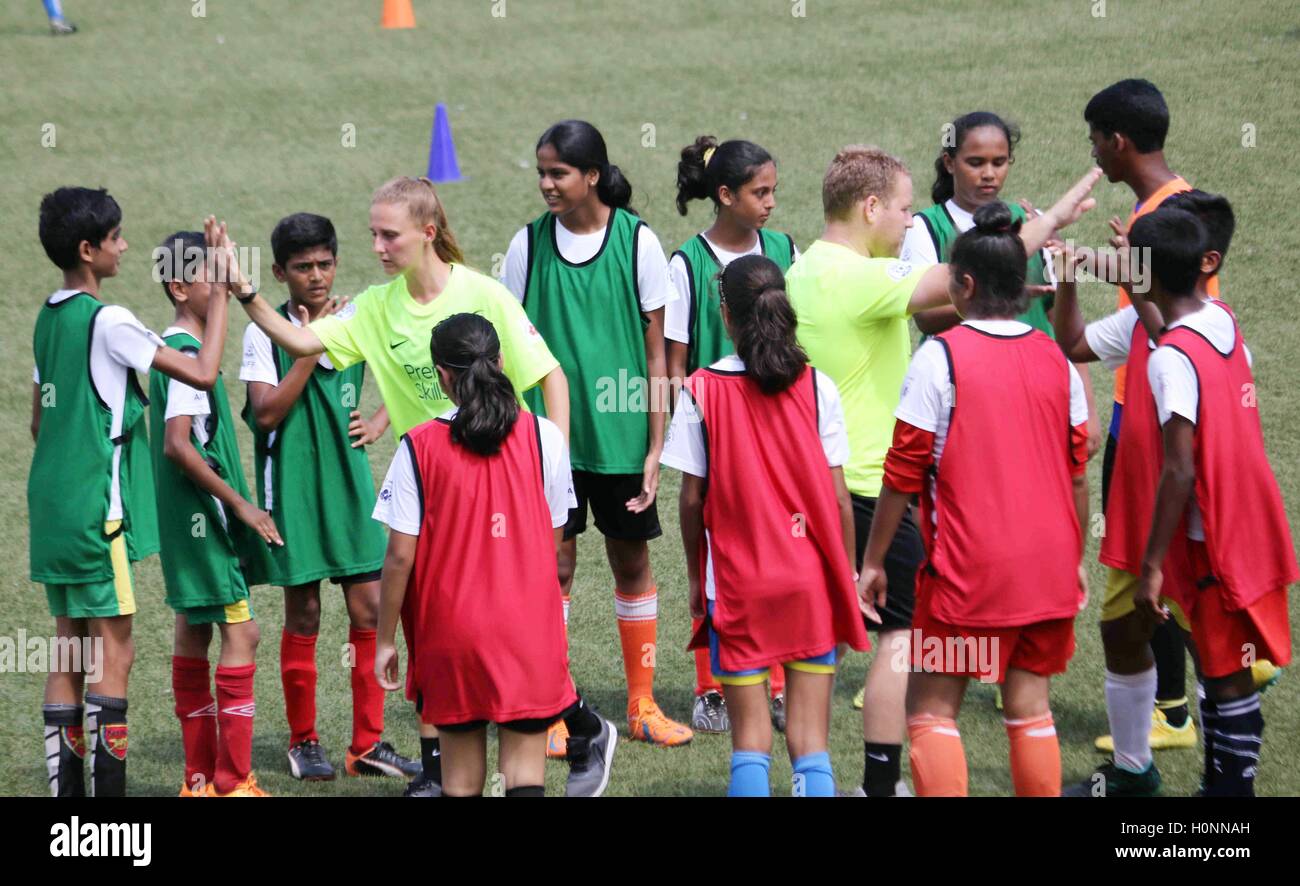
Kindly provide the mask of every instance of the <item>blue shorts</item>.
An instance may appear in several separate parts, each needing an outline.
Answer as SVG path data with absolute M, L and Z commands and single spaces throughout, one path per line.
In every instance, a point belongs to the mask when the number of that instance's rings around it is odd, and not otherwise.
M 711 672 L 716 680 L 723 685 L 739 686 L 765 683 L 769 679 L 770 668 L 762 668 L 734 671 L 727 671 L 722 668 L 720 662 L 718 636 L 712 625 L 713 601 L 708 601 L 707 610 L 710 617 L 708 633 Z M 782 664 L 787 669 L 812 673 L 833 674 L 836 668 L 836 651 L 833 645 L 826 653 L 805 659 L 786 662 Z

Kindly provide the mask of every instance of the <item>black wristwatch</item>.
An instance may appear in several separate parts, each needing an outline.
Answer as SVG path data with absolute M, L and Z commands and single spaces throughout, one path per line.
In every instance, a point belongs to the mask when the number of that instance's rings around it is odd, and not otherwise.
M 258 292 L 255 287 L 246 295 L 240 295 L 237 289 L 236 294 L 236 298 L 239 303 L 243 305 L 247 305 L 258 296 Z

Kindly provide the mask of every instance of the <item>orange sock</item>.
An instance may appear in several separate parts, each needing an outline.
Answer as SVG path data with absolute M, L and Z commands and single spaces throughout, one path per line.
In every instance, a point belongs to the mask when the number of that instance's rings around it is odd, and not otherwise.
M 569 614 L 571 602 L 571 595 L 562 595 L 563 617 L 563 626 L 566 649 L 567 651 L 569 637 L 568 628 Z
M 1019 720 L 1004 720 L 1010 744 L 1010 765 L 1015 793 L 1017 797 L 1038 796 L 1059 796 L 1061 791 L 1061 765 L 1058 739 L 1052 716 L 1049 712 L 1038 717 Z
M 917 796 L 966 796 L 968 783 L 967 767 L 959 731 L 954 720 L 924 714 L 908 717 L 907 723 L 910 741 L 910 759 L 913 782 Z
M 694 649 L 696 681 L 695 695 L 700 696 L 710 691 L 720 692 L 721 688 L 712 673 L 710 657 L 708 649 Z M 692 636 L 700 629 L 703 619 L 692 618 Z
M 657 606 L 657 589 L 652 585 L 648 592 L 635 596 L 626 596 L 615 591 L 616 611 L 626 677 L 629 709 L 633 707 L 638 699 L 652 697 L 656 650 Z
M 773 664 L 770 669 L 769 683 L 770 693 L 773 698 L 784 693 L 785 689 L 785 677 L 783 667 L 779 664 Z

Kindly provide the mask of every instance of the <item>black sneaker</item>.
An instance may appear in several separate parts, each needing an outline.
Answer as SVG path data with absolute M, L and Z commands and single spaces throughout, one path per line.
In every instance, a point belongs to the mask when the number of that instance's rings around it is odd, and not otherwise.
M 785 706 L 785 700 L 784 693 L 779 693 L 771 699 L 771 718 L 773 727 L 779 732 L 785 733 L 787 720 Z
M 334 779 L 336 774 L 319 742 L 314 740 L 308 740 L 295 745 L 288 750 L 288 757 L 291 775 L 296 779 L 304 781 L 329 781 Z
M 442 793 L 441 785 L 436 781 L 427 777 L 422 773 L 409 783 L 403 793 L 403 797 L 440 797 Z
M 1162 780 L 1153 761 L 1143 773 L 1134 773 L 1118 767 L 1111 758 L 1103 764 L 1086 779 L 1079 783 L 1065 788 L 1062 792 L 1062 797 L 1098 797 L 1131 798 L 1152 797 L 1158 794 L 1161 788 Z
M 349 776 L 384 776 L 409 779 L 422 775 L 423 769 L 420 761 L 407 758 L 397 753 L 389 742 L 378 741 L 370 749 L 359 755 L 354 754 L 349 750 L 346 756 L 346 770 Z
M 570 771 L 566 784 L 565 797 L 598 797 L 602 795 L 608 784 L 612 760 L 617 747 L 617 733 L 613 723 L 601 718 L 602 731 L 593 738 L 569 735 L 566 757 L 570 764 Z

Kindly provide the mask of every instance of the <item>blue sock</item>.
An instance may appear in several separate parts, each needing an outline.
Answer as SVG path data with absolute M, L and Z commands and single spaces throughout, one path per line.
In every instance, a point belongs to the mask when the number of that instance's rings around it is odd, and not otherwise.
M 731 777 L 728 789 L 728 797 L 765 797 L 770 796 L 769 778 L 770 754 L 751 751 L 733 751 L 731 759 Z
M 62 21 L 63 17 L 60 0 L 43 0 L 44 7 L 50 20 L 55 21 Z
M 828 750 L 799 757 L 793 761 L 793 796 L 820 797 L 835 797 L 835 784 Z

